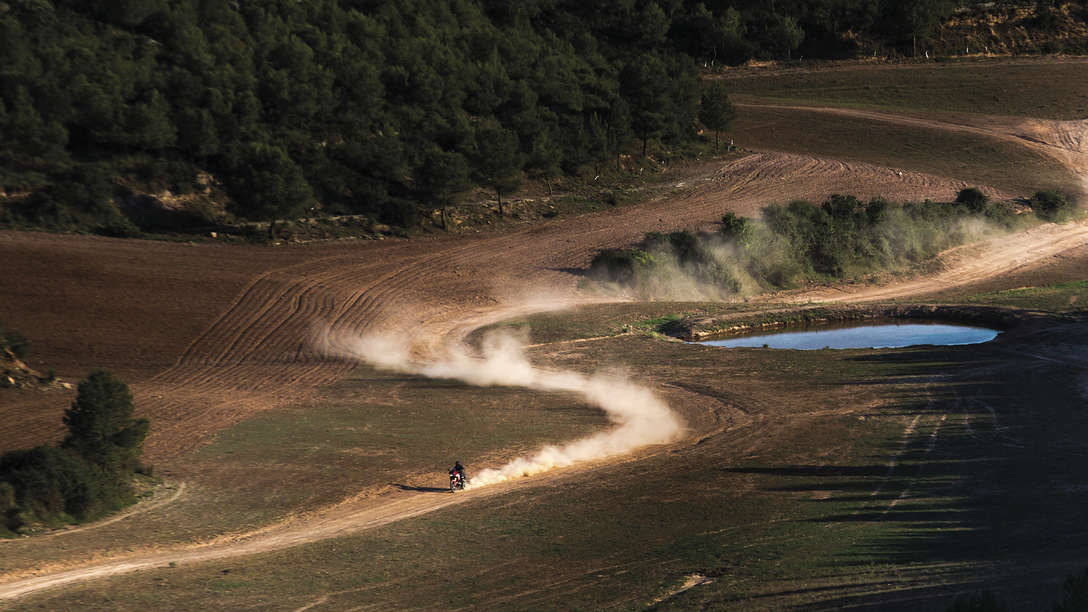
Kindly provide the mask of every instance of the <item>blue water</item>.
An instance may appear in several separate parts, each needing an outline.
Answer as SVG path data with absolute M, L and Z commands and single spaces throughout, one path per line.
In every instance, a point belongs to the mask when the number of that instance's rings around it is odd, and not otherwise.
M 827 348 L 836 349 L 859 348 L 898 348 L 920 345 L 963 345 L 983 343 L 994 339 L 1000 332 L 990 329 L 957 325 L 923 324 L 898 324 L 874 325 L 813 331 L 786 332 L 704 341 L 699 344 L 727 347 L 762 347 L 782 349 L 817 350 Z

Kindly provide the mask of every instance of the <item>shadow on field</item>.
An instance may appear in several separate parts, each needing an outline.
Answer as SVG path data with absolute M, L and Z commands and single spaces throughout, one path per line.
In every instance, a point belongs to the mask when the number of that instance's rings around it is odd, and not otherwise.
M 897 580 L 905 589 L 894 596 L 853 593 L 819 603 L 822 609 L 875 605 L 883 609 L 901 596 L 902 609 L 944 609 L 954 593 L 991 588 L 1013 607 L 1048 605 L 1059 593 L 1064 575 L 1081 569 L 1088 561 L 1088 431 L 1088 410 L 1081 390 L 1084 368 L 1045 359 L 1046 344 L 1028 341 L 971 347 L 921 347 L 848 358 L 880 365 L 887 375 L 856 381 L 860 384 L 892 384 L 891 402 L 866 418 L 897 419 L 906 428 L 868 456 L 855 456 L 851 465 L 789 465 L 729 468 L 724 471 L 762 476 L 763 490 L 790 493 L 790 500 L 813 509 L 803 520 L 836 529 L 843 542 L 825 562 L 830 568 L 853 568 L 860 577 L 876 567 L 910 572 L 941 571 L 942 588 L 932 588 Z M 1088 345 L 1083 331 L 1078 339 Z
M 425 487 L 413 486 L 402 484 L 393 483 L 394 486 L 403 491 L 440 493 L 449 493 L 450 489 L 447 487 Z

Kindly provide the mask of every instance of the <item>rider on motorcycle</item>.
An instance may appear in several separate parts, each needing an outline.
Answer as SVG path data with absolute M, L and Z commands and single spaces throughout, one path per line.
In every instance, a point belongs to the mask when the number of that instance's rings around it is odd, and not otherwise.
M 455 481 L 459 477 L 462 488 L 467 482 L 467 477 L 463 466 L 460 461 L 456 461 L 454 466 L 449 471 L 451 486 Z

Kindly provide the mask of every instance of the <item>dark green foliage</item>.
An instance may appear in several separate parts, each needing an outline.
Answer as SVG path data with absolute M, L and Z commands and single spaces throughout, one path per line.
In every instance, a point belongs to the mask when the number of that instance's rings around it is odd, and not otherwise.
M 967 208 L 973 212 L 980 212 L 984 210 L 989 199 L 982 191 L 977 188 L 972 187 L 961 190 L 958 194 L 955 201 L 960 204 L 964 204 Z
M 53 524 L 91 519 L 133 502 L 130 481 L 137 467 L 143 441 L 148 431 L 148 420 L 132 418 L 132 399 L 126 385 L 108 372 L 96 371 L 80 384 L 77 398 L 63 418 L 69 434 L 58 447 L 42 446 L 31 449 L 13 451 L 0 455 L 0 505 L 4 528 L 13 532 L 27 529 L 38 523 Z
M 114 471 L 130 473 L 135 469 L 144 438 L 148 430 L 148 420 L 132 418 L 133 407 L 131 394 L 125 384 L 107 371 L 99 370 L 91 373 L 87 379 L 79 384 L 77 399 L 65 413 L 63 420 L 69 433 L 60 446 L 75 451 L 87 460 L 105 466 Z
M 620 75 L 624 97 L 630 101 L 632 129 L 642 142 L 642 152 L 645 156 L 649 139 L 663 135 L 668 125 L 668 117 L 669 109 L 661 102 L 667 100 L 670 84 L 665 63 L 656 55 L 649 54 L 635 58 L 624 67 Z
M 963 223 L 969 219 L 985 218 L 997 227 L 1010 228 L 1017 222 L 1013 206 L 1003 202 L 984 202 L 980 211 L 952 203 L 893 204 L 878 198 L 865 203 L 849 195 L 834 195 L 818 206 L 802 200 L 763 208 L 763 220 L 756 221 L 728 213 L 722 217 L 720 230 L 714 234 L 695 234 L 683 232 L 647 234 L 641 246 L 652 257 L 647 261 L 626 261 L 641 250 L 604 251 L 591 266 L 590 275 L 646 289 L 663 286 L 665 277 L 682 276 L 697 284 L 731 292 L 739 291 L 745 278 L 762 287 L 772 289 L 793 287 L 806 280 L 840 279 L 881 270 L 916 265 L 968 239 L 975 223 Z M 640 274 L 629 274 L 628 269 L 640 269 Z
M 312 196 L 312 192 L 300 169 L 281 147 L 251 142 L 233 155 L 230 171 L 224 178 L 228 193 L 232 196 L 234 213 L 247 218 L 260 219 L 274 222 L 278 219 L 301 215 Z
M 652 269 L 655 263 L 654 257 L 644 250 L 636 248 L 631 249 L 605 250 L 596 255 L 590 265 L 590 274 L 596 277 L 610 280 L 625 285 L 634 285 L 646 274 Z
M 1061 601 L 1053 607 L 1053 612 L 1083 612 L 1088 609 L 1088 568 L 1079 574 L 1072 574 L 1067 577 L 1063 585 L 1063 595 Z M 2 507 L 2 501 L 0 501 L 0 507 Z
M 588 274 L 591 278 L 618 283 L 647 293 L 672 292 L 671 281 L 674 277 L 684 277 L 707 286 L 734 292 L 739 291 L 740 284 L 729 269 L 708 250 L 711 245 L 697 235 L 687 231 L 678 231 L 667 234 L 657 233 L 647 234 L 640 248 L 601 251 L 591 264 Z
M 16 330 L 6 329 L 0 323 L 0 351 L 7 349 L 18 359 L 26 359 L 30 351 L 30 343 L 24 335 Z
M 57 173 L 57 182 L 40 189 L 21 202 L 9 205 L 8 209 L 14 218 L 20 222 L 55 230 L 88 229 L 105 235 L 118 236 L 133 236 L 139 233 L 139 229 L 124 217 L 113 200 L 114 190 L 111 174 L 103 166 L 95 164 L 84 164 Z
M 952 605 L 945 610 L 948 612 L 1009 612 L 1011 609 L 992 593 L 988 591 L 984 591 L 976 594 L 957 597 Z
M 1034 194 L 1028 204 L 1040 219 L 1052 222 L 1061 222 L 1069 219 L 1076 213 L 1076 205 L 1068 200 L 1065 196 L 1059 193 L 1051 191 L 1041 191 Z
M 7 192 L 33 192 L 29 198 L 0 207 L 0 223 L 132 235 L 137 231 L 112 207 L 114 185 L 138 192 L 193 191 L 200 170 L 221 181 L 236 214 L 252 220 L 277 220 L 305 210 L 312 198 L 315 208 L 414 221 L 416 208 L 438 205 L 426 161 L 434 150 L 463 156 L 472 184 L 497 190 L 500 200 L 524 175 L 541 180 L 620 158 L 634 136 L 646 154 L 652 141 L 669 148 L 694 139 L 697 113 L 706 128 L 721 132 L 731 115 L 724 93 L 709 87 L 700 107 L 697 65 L 738 64 L 753 58 L 838 57 L 855 52 L 860 38 L 909 53 L 951 6 L 948 0 L 913 2 L 657 1 L 585 3 L 454 0 L 215 2 L 192 0 L 5 2 L 0 21 L 0 182 Z M 80 171 L 91 166 L 106 182 L 80 180 Z
M 221 182 L 237 216 L 270 222 L 305 211 L 312 200 L 328 211 L 376 214 L 388 220 L 414 220 L 414 207 L 446 204 L 463 189 L 460 177 L 428 169 L 436 151 L 461 156 L 469 183 L 495 189 L 500 199 L 526 176 L 547 178 L 619 155 L 636 123 L 641 138 L 678 142 L 690 138 L 696 108 L 694 63 L 672 45 L 672 24 L 688 12 L 676 3 L 600 6 L 541 3 L 520 7 L 484 0 L 400 0 L 384 3 L 323 0 L 263 3 L 214 3 L 191 0 L 131 0 L 81 3 L 64 0 L 54 3 L 12 2 L 0 16 L 0 181 L 8 191 L 33 191 L 31 198 L 4 208 L 0 221 L 64 229 L 96 230 L 111 235 L 131 235 L 137 230 L 111 208 L 114 184 L 137 191 L 192 190 L 198 170 L 206 170 Z M 76 172 L 93 165 L 106 181 L 81 181 Z M 619 77 L 625 68 L 642 76 L 629 88 Z M 166 164 L 185 171 L 168 173 L 179 180 L 162 181 Z
M 748 246 L 753 238 L 756 230 L 754 222 L 750 219 L 742 217 L 738 217 L 735 213 L 729 212 L 722 216 L 719 232 L 724 238 L 733 241 L 742 246 Z
M 496 122 L 485 125 L 476 130 L 475 139 L 474 165 L 476 169 L 476 179 L 478 183 L 493 188 L 496 193 L 500 216 L 503 212 L 502 201 L 503 191 L 511 191 L 520 186 L 522 161 L 519 152 L 518 136 L 513 132 L 504 128 Z
M 468 164 L 464 156 L 455 152 L 448 152 L 438 149 L 434 149 L 425 155 L 420 166 L 416 171 L 417 188 L 425 202 L 429 200 L 441 206 L 450 204 L 458 194 L 466 190 L 470 187 Z
M 717 149 L 720 132 L 726 130 L 736 116 L 736 110 L 728 98 L 728 92 L 725 85 L 720 82 L 713 82 L 704 88 L 700 102 L 698 118 L 703 125 L 715 132 L 715 149 Z

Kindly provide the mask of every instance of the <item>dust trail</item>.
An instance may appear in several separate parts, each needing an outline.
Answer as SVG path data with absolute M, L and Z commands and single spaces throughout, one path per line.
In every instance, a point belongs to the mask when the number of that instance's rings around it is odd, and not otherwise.
M 427 362 L 412 360 L 410 347 L 401 340 L 375 335 L 360 337 L 338 336 L 325 345 L 325 350 L 363 361 L 379 368 L 435 378 L 456 379 L 475 386 L 516 386 L 535 390 L 569 392 L 602 409 L 616 426 L 600 433 L 564 444 L 545 446 L 531 456 L 518 458 L 499 468 L 482 470 L 472 478 L 472 488 L 543 472 L 555 468 L 626 453 L 643 446 L 674 441 L 683 430 L 683 424 L 667 405 L 650 390 L 634 383 L 618 373 L 601 373 L 590 376 L 574 372 L 546 370 L 532 366 L 524 354 L 524 340 L 507 333 L 492 333 L 483 338 L 480 357 L 471 355 L 463 348 L 451 349 L 444 358 Z

